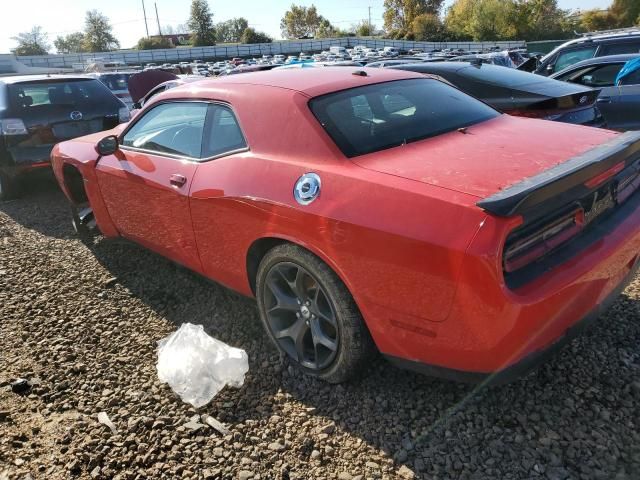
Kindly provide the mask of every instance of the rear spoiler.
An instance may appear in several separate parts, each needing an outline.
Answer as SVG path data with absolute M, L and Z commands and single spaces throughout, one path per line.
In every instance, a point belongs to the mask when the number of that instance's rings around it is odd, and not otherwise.
M 619 135 L 613 139 L 534 176 L 526 179 L 478 202 L 477 206 L 490 213 L 500 216 L 511 216 L 531 212 L 533 208 L 542 208 L 547 201 L 554 200 L 554 204 L 561 200 L 570 200 L 566 197 L 579 197 L 587 194 L 589 190 L 584 183 L 605 172 L 621 162 L 628 166 L 640 157 L 640 131 L 630 131 Z

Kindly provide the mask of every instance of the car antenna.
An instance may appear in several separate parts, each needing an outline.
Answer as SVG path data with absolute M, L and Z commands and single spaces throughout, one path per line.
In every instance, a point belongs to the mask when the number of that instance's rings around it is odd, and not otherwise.
M 366 72 L 363 70 L 357 70 L 353 72 L 352 71 L 352 75 L 365 77 L 368 76 L 367 72 Z

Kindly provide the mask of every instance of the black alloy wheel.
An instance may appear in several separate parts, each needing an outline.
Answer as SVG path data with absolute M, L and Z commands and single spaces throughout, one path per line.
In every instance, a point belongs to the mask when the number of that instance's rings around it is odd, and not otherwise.
M 267 252 L 258 269 L 256 281 L 256 293 L 261 319 L 271 338 L 280 351 L 284 353 L 292 364 L 307 374 L 318 377 L 331 383 L 339 383 L 350 378 L 367 365 L 370 358 L 377 351 L 358 308 L 345 285 L 325 263 L 310 252 L 292 244 L 282 244 Z

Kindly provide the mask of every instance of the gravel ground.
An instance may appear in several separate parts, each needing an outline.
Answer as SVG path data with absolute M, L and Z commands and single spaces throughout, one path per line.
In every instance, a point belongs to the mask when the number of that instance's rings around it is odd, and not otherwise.
M 436 380 L 395 369 L 379 359 L 363 379 L 335 387 L 302 377 L 284 364 L 262 333 L 254 303 L 129 243 L 99 239 L 88 246 L 73 237 L 65 201 L 51 181 L 37 182 L 23 199 L 0 204 L 0 478 L 157 478 L 322 479 L 407 478 L 450 479 L 521 478 L 640 479 L 640 283 L 636 280 L 601 321 L 530 376 L 507 386 L 483 389 Z M 186 321 L 203 324 L 210 334 L 249 353 L 250 370 L 242 389 L 224 389 L 212 403 L 196 412 L 156 379 L 154 343 Z M 211 427 L 189 424 L 194 414 L 208 414 L 224 423 L 231 431 L 225 437 Z M 28 378 L 34 386 L 22 394 L 13 393 L 10 383 L 18 377 Z M 98 422 L 99 412 L 106 412 L 116 431 Z

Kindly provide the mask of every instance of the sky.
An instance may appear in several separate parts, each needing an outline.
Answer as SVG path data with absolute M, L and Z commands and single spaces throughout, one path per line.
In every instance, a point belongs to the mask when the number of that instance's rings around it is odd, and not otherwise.
M 58 3 L 47 0 L 21 0 L 17 2 L 4 2 L 0 10 L 0 53 L 8 53 L 17 43 L 10 38 L 21 32 L 28 31 L 35 25 L 40 25 L 48 34 L 53 53 L 53 40 L 58 36 L 82 30 L 86 10 L 97 9 L 110 19 L 114 33 L 119 40 L 122 48 L 133 47 L 145 33 L 144 15 L 142 9 L 142 0 L 64 0 Z M 277 39 L 281 37 L 279 26 L 280 20 L 291 4 L 308 5 L 315 4 L 320 14 L 329 19 L 332 24 L 344 29 L 368 17 L 370 6 L 372 23 L 382 27 L 383 0 L 208 0 L 215 22 L 241 16 L 247 18 L 251 26 Z M 174 27 L 187 22 L 191 0 L 144 0 L 150 34 L 156 34 L 158 29 L 155 15 L 154 2 L 157 6 L 161 26 L 170 25 Z M 567 9 L 607 8 L 612 0 L 559 0 L 560 7 Z M 447 0 L 445 6 L 453 1 Z

